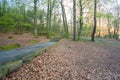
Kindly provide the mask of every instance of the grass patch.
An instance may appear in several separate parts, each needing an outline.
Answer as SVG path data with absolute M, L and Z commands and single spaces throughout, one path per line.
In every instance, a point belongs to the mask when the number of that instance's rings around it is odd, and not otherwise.
M 110 46 L 113 46 L 120 47 L 120 43 L 119 42 L 115 42 L 115 43 L 106 39 L 97 39 L 96 42 L 102 44 Z
M 9 45 L 5 45 L 1 47 L 0 46 L 1 49 L 0 50 L 9 50 L 20 47 L 20 45 L 16 43 L 15 44 Z
M 37 35 L 35 35 L 34 38 L 39 38 L 39 36 Z
M 30 40 L 29 42 L 30 44 L 34 44 L 38 42 L 39 41 L 34 40 Z
M 13 36 L 9 36 L 8 39 L 10 39 L 15 38 Z

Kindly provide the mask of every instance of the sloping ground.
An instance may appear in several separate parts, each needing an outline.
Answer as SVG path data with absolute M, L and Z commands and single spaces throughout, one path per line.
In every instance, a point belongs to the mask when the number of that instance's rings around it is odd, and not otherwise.
M 41 36 L 37 38 L 36 38 L 30 33 L 18 34 L 8 33 L 4 34 L 6 33 L 2 34 L 4 33 L 0 33 L 0 47 L 6 45 L 19 44 L 22 48 L 24 46 L 28 46 L 38 43 L 48 42 L 48 39 L 45 37 Z
M 32 60 L 32 61 L 24 65 L 17 71 L 12 73 L 6 77 L 3 78 L 3 80 L 120 80 L 120 47 L 109 46 L 107 45 L 95 43 L 89 42 L 76 42 L 68 40 L 62 40 L 60 44 L 56 47 L 54 47 L 50 49 L 45 53 Z

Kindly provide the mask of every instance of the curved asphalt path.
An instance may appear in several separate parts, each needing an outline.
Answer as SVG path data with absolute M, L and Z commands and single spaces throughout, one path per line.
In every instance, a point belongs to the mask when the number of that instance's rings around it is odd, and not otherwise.
M 19 59 L 20 58 L 24 56 L 32 53 L 43 48 L 51 46 L 56 43 L 54 42 L 45 42 L 47 43 L 37 44 L 32 46 L 28 46 L 14 49 L 5 51 L 0 51 L 0 65 L 5 63 L 8 62 Z

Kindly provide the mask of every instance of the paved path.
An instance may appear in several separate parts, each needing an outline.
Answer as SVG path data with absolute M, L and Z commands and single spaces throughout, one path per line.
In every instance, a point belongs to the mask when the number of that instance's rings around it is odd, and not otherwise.
M 5 51 L 1 51 L 0 54 L 0 64 L 3 64 L 10 61 L 15 60 L 22 57 L 23 56 L 28 55 L 26 54 L 30 54 L 42 48 L 50 46 L 56 43 L 54 42 L 45 42 L 47 43 L 37 44 L 32 46 L 28 46 L 14 49 Z

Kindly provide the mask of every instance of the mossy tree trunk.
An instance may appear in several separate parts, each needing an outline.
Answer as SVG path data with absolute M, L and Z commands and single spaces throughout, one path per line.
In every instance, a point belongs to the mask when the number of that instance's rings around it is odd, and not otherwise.
M 83 22 L 83 9 L 82 4 L 82 0 L 79 0 L 80 10 L 80 20 L 79 18 L 80 27 L 78 33 L 78 40 L 80 40 L 81 32 L 82 32 Z

